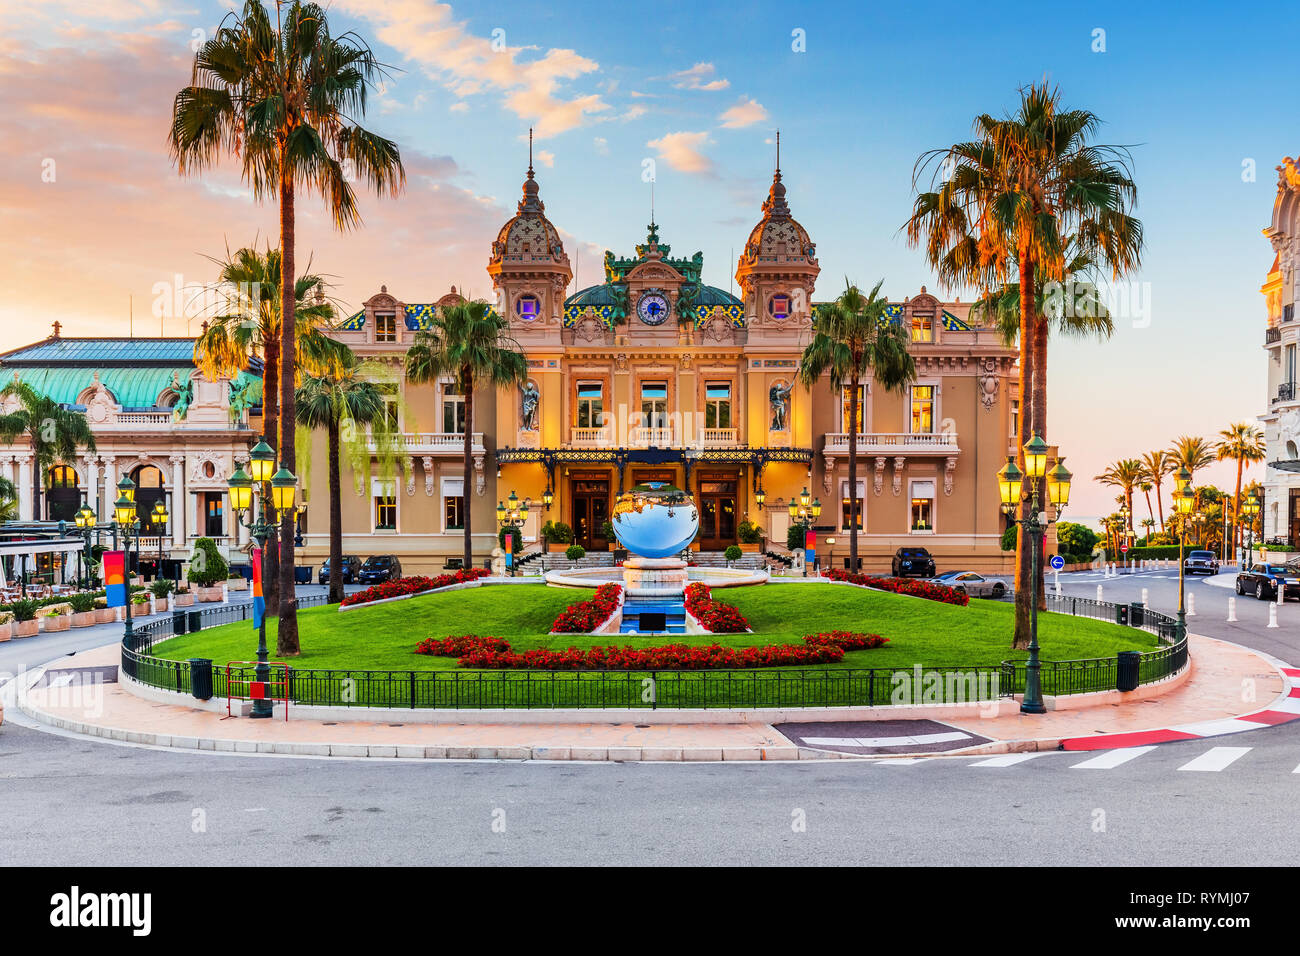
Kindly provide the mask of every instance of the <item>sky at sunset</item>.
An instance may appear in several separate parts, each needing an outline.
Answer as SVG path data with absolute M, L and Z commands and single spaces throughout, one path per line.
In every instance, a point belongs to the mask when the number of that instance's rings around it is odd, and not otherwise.
M 1107 462 L 1253 418 L 1265 408 L 1264 307 L 1258 291 L 1273 255 L 1260 230 L 1270 219 L 1278 162 L 1297 151 L 1290 98 L 1271 63 L 1280 39 L 1295 36 L 1300 14 L 1284 3 L 1249 15 L 1193 4 L 991 4 L 973 24 L 970 4 L 611 3 L 432 3 L 409 0 L 333 0 L 334 30 L 356 29 L 391 67 L 391 76 L 371 100 L 364 125 L 399 142 L 408 186 L 399 200 L 366 198 L 362 229 L 339 235 L 314 199 L 299 200 L 298 255 L 335 281 L 337 296 L 352 310 L 383 284 L 406 302 L 432 301 L 454 286 L 475 296 L 491 294 L 485 268 L 492 239 L 518 199 L 532 126 L 542 199 L 577 269 L 574 289 L 598 282 L 604 249 L 627 255 L 644 236 L 652 199 L 642 171 L 654 160 L 656 220 L 674 255 L 704 251 L 706 283 L 731 288 L 732 260 L 757 218 L 772 172 L 776 128 L 791 209 L 815 240 L 822 269 L 817 297 L 832 298 L 848 278 L 901 299 L 922 287 L 968 300 L 973 290 L 942 290 L 900 231 L 911 205 L 913 165 L 923 151 L 969 137 L 974 115 L 1011 109 L 1019 86 L 1046 76 L 1061 86 L 1067 105 L 1090 108 L 1104 119 L 1100 140 L 1131 146 L 1147 250 L 1109 343 L 1056 341 L 1050 353 L 1050 435 L 1079 479 L 1095 475 Z M 158 0 L 0 0 L 0 350 L 42 339 L 57 318 L 68 335 L 126 335 L 132 299 L 137 335 L 192 335 L 200 320 L 155 314 L 176 283 L 208 283 L 225 248 L 278 242 L 275 205 L 256 205 L 230 161 L 199 178 L 180 178 L 165 146 L 172 98 L 189 79 L 193 42 L 210 33 L 231 4 Z M 1093 516 L 1111 510 L 1113 492 L 1083 480 L 1071 511 Z M 1228 487 L 1231 469 L 1221 465 L 1208 476 Z

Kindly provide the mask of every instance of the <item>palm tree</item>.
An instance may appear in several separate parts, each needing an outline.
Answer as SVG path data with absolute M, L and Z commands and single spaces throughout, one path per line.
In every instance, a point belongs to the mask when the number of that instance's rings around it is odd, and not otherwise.
M 1236 481 L 1232 509 L 1232 541 L 1234 549 L 1239 546 L 1239 533 L 1238 518 L 1240 514 L 1242 476 L 1243 468 L 1246 464 L 1264 461 L 1266 449 L 1263 431 L 1257 427 L 1246 423 L 1235 423 L 1219 432 L 1220 438 L 1216 445 L 1216 460 L 1233 460 L 1236 464 Z
M 879 296 L 883 278 L 866 296 L 846 279 L 846 289 L 834 303 L 817 311 L 813 320 L 813 337 L 801 356 L 798 375 L 802 385 L 811 390 L 825 374 L 829 376 L 831 386 L 839 395 L 846 386 L 849 392 L 849 419 L 847 425 L 849 440 L 850 540 L 850 567 L 857 570 L 858 536 L 857 447 L 859 386 L 871 379 L 887 391 L 900 391 L 916 378 L 915 364 L 900 326 L 886 319 L 887 299 Z
M 1154 526 L 1154 514 L 1151 499 L 1151 492 L 1154 488 L 1154 484 L 1148 480 L 1145 470 L 1145 464 L 1140 462 L 1140 466 L 1142 469 L 1142 477 L 1138 486 L 1140 491 L 1144 494 L 1148 508 L 1149 520 L 1142 520 L 1142 525 L 1148 529 L 1147 533 L 1149 538 L 1150 532 L 1149 528 Z
M 910 245 L 923 245 L 927 259 L 945 285 L 993 289 L 1007 285 L 1015 277 L 1021 299 L 1019 312 L 1020 390 L 1020 447 L 1036 433 L 1047 438 L 1046 380 L 1047 317 L 1036 307 L 1035 294 L 1049 282 L 1068 283 L 1072 245 L 1116 279 L 1139 265 L 1142 245 L 1142 223 L 1128 214 L 1137 199 L 1127 149 L 1091 142 L 1101 121 L 1091 111 L 1062 109 L 1060 92 L 1044 83 L 1021 89 L 1018 112 L 1001 119 L 983 113 L 974 120 L 975 140 L 924 153 L 917 162 L 913 183 L 930 169 L 934 188 L 915 196 L 913 212 L 905 226 Z M 1028 647 L 1030 601 L 1042 588 L 1042 569 L 1032 589 L 1020 586 L 1029 573 L 1030 540 L 1023 524 L 1017 550 L 1015 648 Z M 1028 500 L 1021 505 L 1021 519 L 1028 517 Z
M 1169 451 L 1165 450 L 1147 451 L 1141 458 L 1144 468 L 1146 480 L 1152 484 L 1156 495 L 1156 503 L 1161 532 L 1165 530 L 1163 515 L 1163 507 L 1161 487 L 1163 478 L 1174 470 L 1175 466 Z
M 0 416 L 0 439 L 11 445 L 20 437 L 27 437 L 35 460 L 32 478 L 32 517 L 40 521 L 43 479 L 50 467 L 59 462 L 70 463 L 74 461 L 79 448 L 91 453 L 97 451 L 94 437 L 84 413 L 67 409 L 63 405 L 20 380 L 15 372 L 15 378 L 0 391 L 0 399 L 16 397 L 19 403 L 15 411 Z M 0 486 L 0 497 L 17 498 L 16 492 L 11 483 L 7 490 Z
M 268 248 L 264 254 L 245 246 L 219 262 L 218 291 L 221 296 L 217 314 L 205 322 L 204 329 L 195 342 L 195 362 L 209 379 L 232 378 L 248 366 L 251 357 L 260 357 L 263 363 L 262 390 L 263 441 L 275 448 L 278 439 L 281 326 L 280 271 L 281 251 Z M 295 279 L 295 347 L 294 367 L 323 375 L 338 362 L 338 350 L 346 348 L 327 336 L 334 317 L 333 305 L 326 299 L 326 283 L 321 276 L 305 274 Z M 277 607 L 279 594 L 277 536 L 271 534 L 263 551 L 263 576 L 266 601 Z
M 1096 479 L 1101 484 L 1121 489 L 1121 502 L 1127 509 L 1127 530 L 1132 532 L 1133 492 L 1135 488 L 1143 479 L 1144 471 L 1142 463 L 1136 459 L 1122 459 L 1108 466 Z
M 367 434 L 378 444 L 391 444 L 392 434 L 383 393 L 373 382 L 362 380 L 358 375 L 360 363 L 349 349 L 334 370 L 320 376 L 306 375 L 296 391 L 296 413 L 298 424 L 309 429 L 324 429 L 327 435 L 330 530 L 330 556 L 329 603 L 339 603 L 343 600 L 341 488 L 341 451 L 345 438 L 353 458 L 353 471 L 363 464 L 368 468 L 370 456 Z
M 472 447 L 474 390 L 482 385 L 503 388 L 522 385 L 527 379 L 529 365 L 519 345 L 509 334 L 507 321 L 492 311 L 486 302 L 474 301 L 440 308 L 427 329 L 418 332 L 405 358 L 405 379 L 412 384 L 433 384 L 443 377 L 451 377 L 465 402 L 464 445 L 464 489 L 467 504 L 463 509 L 464 567 L 473 568 L 471 520 L 472 512 L 469 503 L 473 464 Z
M 1215 453 L 1211 446 L 1203 437 L 1185 435 L 1178 438 L 1169 452 L 1174 471 L 1184 467 L 1192 477 L 1188 487 L 1194 488 L 1194 477 L 1196 472 L 1210 465 L 1215 459 Z M 1196 489 L 1196 499 L 1194 510 L 1199 511 L 1200 503 L 1200 491 Z
M 382 78 L 385 70 L 368 45 L 354 32 L 331 36 L 326 10 L 315 3 L 277 2 L 274 26 L 261 0 L 246 0 L 241 12 L 228 14 L 216 31 L 195 53 L 192 81 L 175 96 L 169 141 L 181 174 L 200 173 L 227 152 L 236 155 L 244 177 L 259 200 L 276 195 L 279 207 L 281 268 L 280 463 L 292 472 L 296 466 L 295 421 L 296 342 L 295 195 L 298 188 L 321 195 L 336 227 L 343 231 L 361 223 L 351 178 L 396 197 L 406 182 L 397 144 L 360 127 L 353 117 L 364 116 L 369 88 Z M 295 516 L 287 511 L 281 518 L 280 538 L 278 655 L 298 654 L 293 545 Z

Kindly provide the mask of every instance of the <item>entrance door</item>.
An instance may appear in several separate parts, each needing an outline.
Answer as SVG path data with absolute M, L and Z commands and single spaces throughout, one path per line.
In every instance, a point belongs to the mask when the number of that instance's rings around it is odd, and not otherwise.
M 720 551 L 736 542 L 736 515 L 738 479 L 733 475 L 702 475 L 700 482 L 700 532 L 701 550 Z
M 73 522 L 82 502 L 76 471 L 65 465 L 56 465 L 47 470 L 45 486 L 45 498 L 47 513 L 47 520 L 54 521 L 63 520 Z M 26 493 L 29 489 L 19 489 L 20 493 Z
M 572 521 L 575 542 L 588 551 L 607 551 L 610 543 L 604 534 L 603 525 L 609 518 L 609 503 L 610 483 L 608 477 L 574 477 L 571 494 L 573 512 Z

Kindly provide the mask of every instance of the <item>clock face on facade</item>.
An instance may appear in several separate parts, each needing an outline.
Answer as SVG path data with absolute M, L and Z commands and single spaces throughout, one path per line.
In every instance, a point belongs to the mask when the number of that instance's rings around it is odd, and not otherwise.
M 668 301 L 663 294 L 656 292 L 647 292 L 640 297 L 637 304 L 637 313 L 642 322 L 648 325 L 657 326 L 665 322 L 669 313 Z

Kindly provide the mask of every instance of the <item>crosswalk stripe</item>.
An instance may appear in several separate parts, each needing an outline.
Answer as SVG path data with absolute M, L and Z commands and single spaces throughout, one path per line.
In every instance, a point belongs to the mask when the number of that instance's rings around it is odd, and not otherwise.
M 1250 751 L 1253 747 L 1215 747 L 1176 769 L 1180 771 L 1191 771 L 1216 772 L 1221 771 Z
M 1003 754 L 973 763 L 968 766 L 974 767 L 1007 767 L 1041 756 L 1042 752 L 1026 752 L 1024 753 L 1017 753 Z
M 912 746 L 936 743 L 952 742 L 969 739 L 971 735 L 963 732 L 948 732 L 942 733 L 906 736 L 853 738 L 849 737 L 807 737 L 803 738 L 805 744 L 814 747 L 828 747 L 843 746 L 867 748 L 894 746 Z
M 1111 769 L 1143 755 L 1157 748 L 1154 746 L 1139 747 L 1118 749 L 1104 752 L 1094 757 L 1077 764 L 1071 765 L 1071 769 Z

